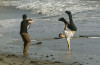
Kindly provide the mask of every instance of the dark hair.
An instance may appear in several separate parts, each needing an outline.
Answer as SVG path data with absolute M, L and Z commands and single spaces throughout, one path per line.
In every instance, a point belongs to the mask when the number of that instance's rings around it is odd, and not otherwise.
M 25 14 L 23 14 L 23 19 L 27 18 L 27 15 Z
M 60 33 L 59 36 L 59 38 L 61 34 L 62 36 L 62 33 Z

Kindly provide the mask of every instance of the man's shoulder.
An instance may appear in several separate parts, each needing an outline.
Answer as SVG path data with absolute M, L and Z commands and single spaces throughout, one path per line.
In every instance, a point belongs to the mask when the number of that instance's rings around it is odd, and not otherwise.
M 22 23 L 28 23 L 29 20 L 22 20 Z

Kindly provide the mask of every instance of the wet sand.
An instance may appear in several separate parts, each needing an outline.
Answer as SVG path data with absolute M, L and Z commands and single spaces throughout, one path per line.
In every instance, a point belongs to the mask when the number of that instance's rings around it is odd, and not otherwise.
M 79 63 L 75 62 L 72 64 L 66 64 L 59 62 L 55 61 L 57 62 L 52 62 L 48 61 L 38 60 L 27 58 L 27 56 L 19 56 L 12 54 L 7 54 L 9 53 L 5 54 L 0 54 L 0 65 L 77 65 L 75 64 L 79 65 L 83 65 L 81 64 L 77 64 Z

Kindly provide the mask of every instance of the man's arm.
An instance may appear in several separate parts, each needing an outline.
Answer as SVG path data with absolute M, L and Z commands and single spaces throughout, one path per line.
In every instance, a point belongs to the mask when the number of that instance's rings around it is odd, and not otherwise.
M 64 30 L 68 30 L 67 29 L 68 24 L 66 24 L 64 28 Z
M 68 48 L 69 52 L 71 50 L 70 45 L 70 40 L 67 40 Z
M 34 21 L 35 20 L 29 19 L 29 23 L 33 23 Z
M 68 20 L 67 23 L 64 28 L 64 31 L 67 30 L 67 29 L 69 22 Z

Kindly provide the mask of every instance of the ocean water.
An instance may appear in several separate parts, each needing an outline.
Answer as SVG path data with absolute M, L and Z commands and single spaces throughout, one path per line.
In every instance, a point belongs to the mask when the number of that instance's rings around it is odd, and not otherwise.
M 3 6 L 14 6 L 19 9 L 26 10 L 30 10 L 32 14 L 33 13 L 37 14 L 40 13 L 45 14 L 49 16 L 55 16 L 64 14 L 65 10 L 69 10 L 73 12 L 73 13 L 82 12 L 89 10 L 91 10 L 98 9 L 100 5 L 99 3 L 100 3 L 98 0 L 27 0 L 29 1 L 25 0 L 1 0 L 0 5 Z
M 30 36 L 33 41 L 32 41 L 29 49 L 30 54 L 29 57 L 38 59 L 54 61 L 58 61 L 66 63 L 78 62 L 83 64 L 86 65 L 100 65 L 100 54 L 99 49 L 100 38 L 90 38 L 72 39 L 71 42 L 71 46 L 72 50 L 70 55 L 68 54 L 66 41 L 67 40 L 63 39 L 58 40 L 52 38 L 57 37 L 58 37 L 58 34 L 63 32 L 64 24 L 57 20 L 61 17 L 65 17 L 64 18 L 68 19 L 68 17 L 66 13 L 63 13 L 67 10 L 70 10 L 72 13 L 74 22 L 78 29 L 78 30 L 74 36 L 77 37 L 78 37 L 81 35 L 100 36 L 100 12 L 100 1 L 98 0 L 0 0 L 0 50 L 3 52 L 8 52 L 16 54 L 22 54 L 23 46 L 23 42 L 19 34 L 20 28 L 20 23 L 22 20 L 22 16 L 25 12 L 28 16 L 28 18 L 33 18 L 35 22 L 32 25 L 31 23 L 31 27 L 28 31 Z M 42 42 L 42 44 L 40 45 L 33 45 L 38 42 Z M 48 54 L 49 58 L 46 57 Z M 53 55 L 52 57 L 49 55 Z M 38 40 L 36 41 L 33 40 Z

